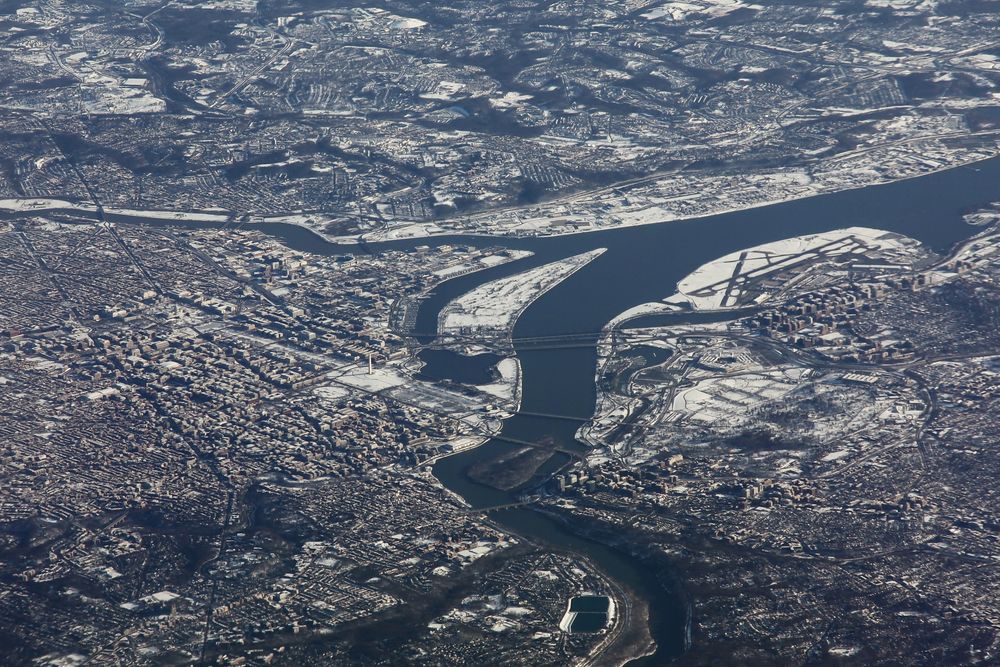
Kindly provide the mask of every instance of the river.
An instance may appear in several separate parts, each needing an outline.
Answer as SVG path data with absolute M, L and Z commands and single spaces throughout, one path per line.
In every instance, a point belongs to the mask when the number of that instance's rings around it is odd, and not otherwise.
M 502 437 L 538 442 L 548 437 L 564 448 L 584 451 L 573 435 L 581 422 L 565 418 L 543 418 L 522 413 L 560 415 L 584 420 L 591 416 L 595 403 L 596 338 L 605 323 L 634 305 L 670 296 L 677 281 L 705 261 L 748 247 L 793 236 L 851 226 L 867 226 L 905 234 L 941 251 L 976 231 L 962 221 L 961 215 L 1000 198 L 1000 157 L 909 180 L 691 220 L 542 239 L 516 239 L 455 236 L 371 244 L 369 250 L 400 249 L 428 243 L 460 243 L 474 245 L 500 245 L 534 251 L 532 257 L 443 282 L 421 305 L 415 329 L 425 341 L 432 338 L 439 310 L 451 299 L 487 281 L 595 248 L 605 247 L 608 251 L 533 302 L 518 319 L 513 334 L 522 369 L 522 411 L 504 423 Z M 630 555 L 576 535 L 543 513 L 525 507 L 491 512 L 490 519 L 514 533 L 550 547 L 579 554 L 649 605 L 649 628 L 657 644 L 655 655 L 629 663 L 636 666 L 664 664 L 684 650 L 685 604 L 679 592 L 663 586 L 648 565 Z M 482 507 L 510 502 L 512 495 L 471 481 L 465 474 L 470 465 L 516 446 L 495 438 L 481 447 L 442 459 L 433 467 L 437 479 L 472 505 Z M 322 253 L 358 252 L 358 247 L 329 244 L 304 229 L 289 225 L 271 224 L 260 226 L 296 249 Z M 535 344 L 526 339 L 571 335 L 577 345 L 557 348 Z M 463 369 L 455 367 L 452 375 L 462 377 Z M 459 356 L 442 363 L 461 364 Z M 173 224 L 151 219 L 154 224 Z

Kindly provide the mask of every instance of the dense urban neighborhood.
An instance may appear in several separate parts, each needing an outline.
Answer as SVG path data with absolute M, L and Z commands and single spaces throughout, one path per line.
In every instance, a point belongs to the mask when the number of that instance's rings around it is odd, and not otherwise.
M 990 2 L 839 0 L 827 3 L 729 0 L 462 0 L 458 2 L 317 0 L 32 0 L 0 4 L 0 665 L 28 667 L 226 665 L 346 666 L 987 665 L 1000 661 L 1000 457 L 1000 60 L 1000 9 Z

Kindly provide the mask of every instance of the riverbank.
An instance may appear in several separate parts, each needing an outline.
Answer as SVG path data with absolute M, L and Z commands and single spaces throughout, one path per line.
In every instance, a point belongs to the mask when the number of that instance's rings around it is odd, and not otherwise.
M 948 247 L 972 231 L 960 217 L 999 198 L 1000 160 L 982 162 L 976 169 L 948 170 L 930 176 L 711 217 L 561 237 L 503 240 L 504 245 L 536 253 L 530 258 L 446 281 L 434 289 L 418 310 L 416 332 L 434 332 L 438 313 L 449 301 L 489 281 L 603 246 L 609 250 L 545 293 L 519 314 L 511 337 L 523 372 L 521 410 L 503 423 L 502 437 L 489 439 L 480 446 L 437 460 L 432 467 L 437 481 L 472 507 L 490 507 L 512 502 L 511 494 L 473 483 L 465 474 L 468 466 L 485 457 L 497 456 L 517 446 L 510 441 L 538 442 L 548 436 L 568 451 L 587 452 L 575 439 L 577 427 L 592 416 L 596 394 L 594 382 L 599 334 L 615 316 L 640 303 L 658 301 L 685 275 L 706 262 L 738 250 L 789 237 L 857 225 L 882 228 L 916 238 L 935 248 Z M 634 593 L 635 603 L 648 604 L 650 633 L 657 646 L 648 664 L 664 664 L 685 649 L 685 601 L 659 581 L 664 574 L 621 550 L 584 538 L 535 510 L 520 507 L 490 512 L 491 521 L 510 534 L 524 535 L 549 548 L 578 554 Z M 259 230 L 281 237 L 288 246 L 300 251 L 327 254 L 355 253 L 360 248 L 329 243 L 302 227 L 285 223 L 259 226 Z M 435 239 L 435 243 L 497 244 L 499 238 L 452 235 Z M 362 252 L 413 249 L 418 240 L 361 247 Z M 180 225 L 225 224 L 166 221 L 159 219 L 113 220 L 154 225 Z
M 510 440 L 539 442 L 549 437 L 568 449 L 586 450 L 576 439 L 577 428 L 592 416 L 596 398 L 597 341 L 609 321 L 637 304 L 661 301 L 684 276 L 711 260 L 747 248 L 806 234 L 819 234 L 850 226 L 877 227 L 924 241 L 935 248 L 948 247 L 971 231 L 960 217 L 971 208 L 997 198 L 993 185 L 1000 177 L 1000 164 L 995 160 L 965 174 L 950 170 L 926 179 L 821 197 L 709 219 L 558 239 L 563 257 L 586 250 L 589 243 L 609 248 L 605 254 L 539 298 L 517 319 L 513 340 L 524 372 L 522 410 L 504 423 L 503 439 L 490 441 L 475 450 L 441 460 L 435 466 L 435 476 L 477 507 L 509 503 L 509 495 L 473 482 L 464 475 L 468 467 L 485 458 L 498 457 L 516 447 Z M 659 563 L 657 573 L 616 547 L 596 546 L 588 540 L 580 547 L 585 554 L 600 561 L 609 556 L 626 560 L 608 568 L 621 580 L 632 579 L 646 582 L 635 587 L 638 596 L 650 605 L 650 622 L 657 647 L 646 664 L 665 664 L 684 650 L 688 631 L 687 602 L 676 585 L 668 589 L 652 582 L 670 578 L 669 563 Z M 734 311 L 700 313 L 677 310 L 652 317 L 682 323 L 734 317 Z M 556 254 L 554 239 L 539 239 L 525 246 L 537 251 L 533 261 L 550 261 Z M 536 536 L 550 543 L 561 540 L 547 517 Z M 529 518 L 522 514 L 510 514 L 500 523 L 516 533 Z M 566 524 L 563 531 L 586 534 L 585 526 Z M 631 327 L 644 322 L 643 317 L 628 321 Z M 475 287 L 463 284 L 463 292 Z
M 541 239 L 564 239 L 575 236 L 599 234 L 664 224 L 707 220 L 820 198 L 887 187 L 923 179 L 965 168 L 977 170 L 977 166 L 997 160 L 997 155 L 987 154 L 920 172 L 883 180 L 850 184 L 834 183 L 827 188 L 816 187 L 786 196 L 747 201 L 739 205 L 707 209 L 690 214 L 671 214 L 665 210 L 652 215 L 644 213 L 657 205 L 646 206 L 640 219 L 604 226 L 567 226 L 551 233 L 517 233 L 501 228 L 489 232 L 448 226 L 448 219 L 415 223 L 362 234 L 330 234 L 322 230 L 316 220 L 330 221 L 323 213 L 292 212 L 263 216 L 242 215 L 235 211 L 217 210 L 183 211 L 159 209 L 98 208 L 91 203 L 47 198 L 9 198 L 0 200 L 0 216 L 63 214 L 97 218 L 102 210 L 107 220 L 124 223 L 142 223 L 145 219 L 177 224 L 244 225 L 263 228 L 279 226 L 292 227 L 307 232 L 319 241 L 341 247 L 344 252 L 363 250 L 370 246 L 386 246 L 421 243 L 441 243 L 448 239 L 461 238 L 471 243 L 481 244 L 493 241 L 500 244 Z M 550 201 L 538 206 L 555 207 L 580 200 L 580 195 Z M 476 214 L 482 216 L 497 216 L 517 210 L 513 207 Z M 602 189 L 596 192 L 614 192 L 620 184 Z M 991 130 L 975 134 L 994 135 L 1000 131 Z M 650 179 L 670 177 L 668 172 Z
M 483 284 L 448 303 L 438 314 L 438 334 L 441 345 L 457 340 L 463 344 L 483 345 L 488 348 L 504 348 L 509 346 L 513 328 L 521 313 L 540 297 L 605 252 L 604 247 L 520 272 L 513 275 Z

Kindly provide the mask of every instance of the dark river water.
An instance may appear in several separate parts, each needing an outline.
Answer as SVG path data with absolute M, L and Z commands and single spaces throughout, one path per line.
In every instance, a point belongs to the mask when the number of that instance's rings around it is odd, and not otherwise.
M 434 381 L 447 380 L 468 384 L 477 385 L 487 384 L 494 380 L 494 368 L 504 357 L 496 354 L 486 353 L 471 355 L 464 355 L 446 349 L 426 348 L 419 353 L 418 358 L 426 364 L 417 375 L 417 379 Z
M 538 442 L 548 438 L 568 449 L 584 450 L 574 437 L 579 421 L 591 417 L 595 402 L 596 335 L 615 316 L 634 305 L 670 296 L 678 280 L 707 260 L 751 246 L 793 236 L 851 226 L 865 226 L 903 233 L 941 251 L 972 234 L 975 229 L 962 222 L 961 214 L 1000 199 L 1000 159 L 994 159 L 905 181 L 692 220 L 546 239 L 504 239 L 462 236 L 372 244 L 365 249 L 405 248 L 428 243 L 461 243 L 473 245 L 501 245 L 534 251 L 533 257 L 450 280 L 439 286 L 421 306 L 415 329 L 426 342 L 432 338 L 439 310 L 450 300 L 487 281 L 599 247 L 608 251 L 543 295 L 523 312 L 514 329 L 515 349 L 522 365 L 522 412 L 561 416 L 546 418 L 519 413 L 504 423 L 503 437 Z M 557 549 L 577 553 L 650 604 L 650 631 L 657 643 L 656 653 L 631 665 L 657 665 L 667 663 L 684 649 L 686 605 L 678 591 L 666 589 L 648 565 L 625 553 L 577 536 L 549 517 L 528 507 L 490 512 L 491 519 L 512 532 Z M 511 502 L 513 495 L 474 482 L 465 475 L 470 465 L 516 446 L 495 438 L 481 447 L 442 459 L 434 466 L 435 477 L 474 506 L 483 507 Z M 303 229 L 286 225 L 263 225 L 264 230 L 274 234 L 296 249 L 322 253 L 358 252 L 358 247 L 329 244 Z M 482 377 L 483 360 L 464 361 L 460 354 L 435 358 L 432 370 L 439 377 Z M 573 344 L 560 347 L 531 339 L 566 336 Z

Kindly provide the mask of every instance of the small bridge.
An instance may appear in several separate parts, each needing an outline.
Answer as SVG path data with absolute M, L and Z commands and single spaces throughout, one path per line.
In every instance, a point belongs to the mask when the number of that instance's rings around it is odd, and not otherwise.
M 568 415 L 545 413 L 525 411 L 520 411 L 516 414 L 531 417 L 536 417 L 541 418 L 554 419 L 584 423 L 590 421 L 590 419 L 584 417 Z
M 533 504 L 535 500 L 523 500 L 513 502 L 488 506 L 482 507 L 470 508 L 466 509 L 466 512 L 472 514 L 480 514 L 527 506 Z
M 584 454 L 573 450 L 555 445 L 549 445 L 532 442 L 501 435 L 495 435 L 492 439 L 517 445 L 547 451 L 554 453 L 561 453 L 579 460 L 585 460 Z

